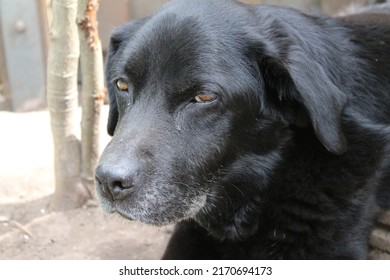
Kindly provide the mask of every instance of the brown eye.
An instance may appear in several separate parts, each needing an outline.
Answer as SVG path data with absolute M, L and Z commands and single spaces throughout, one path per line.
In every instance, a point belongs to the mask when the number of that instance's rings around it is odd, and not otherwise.
M 216 99 L 215 95 L 211 94 L 199 94 L 195 96 L 195 101 L 199 103 L 208 103 L 214 101 Z
M 118 81 L 117 79 L 116 85 L 119 91 L 127 91 L 128 89 L 128 85 L 124 80 L 120 79 Z

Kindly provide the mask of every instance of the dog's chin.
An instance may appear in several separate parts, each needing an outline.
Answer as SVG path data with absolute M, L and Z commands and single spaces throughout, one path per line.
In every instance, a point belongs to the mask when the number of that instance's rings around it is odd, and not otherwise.
M 197 201 L 193 201 L 184 209 L 169 205 L 169 201 L 163 208 L 149 206 L 145 203 L 144 207 L 139 206 L 137 207 L 132 207 L 127 204 L 123 204 L 123 202 L 113 201 L 113 202 L 103 197 L 97 197 L 103 211 L 108 214 L 113 214 L 130 221 L 137 221 L 146 224 L 156 226 L 164 226 L 174 224 L 181 221 L 191 219 L 197 215 L 205 205 L 206 198 L 200 197 Z
M 113 214 L 118 216 L 128 221 L 134 221 L 135 219 L 126 213 L 121 211 L 115 210 L 117 211 L 113 212 Z
M 182 213 L 172 213 L 150 214 L 146 214 L 141 211 L 129 211 L 118 208 L 113 212 L 110 213 L 116 215 L 128 221 L 135 221 L 143 223 L 148 225 L 155 226 L 165 226 L 174 224 L 178 222 L 192 218 L 192 215 L 182 215 Z

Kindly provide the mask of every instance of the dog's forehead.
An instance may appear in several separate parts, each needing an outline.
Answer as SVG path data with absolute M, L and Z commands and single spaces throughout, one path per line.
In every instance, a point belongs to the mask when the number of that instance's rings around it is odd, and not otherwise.
M 150 22 L 144 26 L 128 45 L 124 53 L 125 61 L 123 68 L 127 75 L 134 76 L 140 81 L 146 80 L 151 81 L 157 81 L 160 83 L 176 81 L 182 81 L 207 80 L 227 77 L 237 76 L 235 72 L 243 68 L 237 66 L 242 58 L 239 48 L 233 49 L 234 42 L 225 39 L 221 40 L 215 30 L 210 28 L 206 23 L 190 17 L 182 18 L 178 18 L 173 14 L 169 14 Z
M 243 17 L 235 14 L 236 7 L 223 5 L 219 8 L 234 11 L 229 13 L 229 18 L 223 18 L 219 16 L 219 10 L 218 1 L 211 4 L 207 1 L 179 1 L 158 12 L 146 20 L 144 24 L 124 42 L 112 68 L 115 77 L 128 77 L 133 84 L 140 89 L 145 87 L 146 83 L 175 91 L 188 87 L 190 83 L 201 85 L 207 84 L 221 88 L 233 82 L 231 77 L 244 77 L 243 72 L 247 74 L 251 71 L 247 58 L 247 43 Z M 231 87 L 238 87 L 239 81 L 234 81 Z M 225 1 L 233 5 L 235 1 Z
M 143 73 L 137 73 L 138 76 L 156 74 L 160 79 L 167 75 L 172 76 L 178 75 L 178 73 L 190 73 L 202 68 L 211 61 L 207 58 L 213 55 L 212 40 L 209 34 L 199 27 L 199 22 L 192 18 L 179 18 L 174 14 L 164 14 L 164 16 L 151 19 L 134 37 L 127 45 L 124 53 L 125 61 L 124 68 L 128 73 L 137 72 L 145 72 Z

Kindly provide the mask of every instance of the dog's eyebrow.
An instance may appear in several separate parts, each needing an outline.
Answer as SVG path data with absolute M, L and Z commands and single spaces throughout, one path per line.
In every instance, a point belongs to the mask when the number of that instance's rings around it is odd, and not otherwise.
M 141 78 L 144 74 L 144 72 L 142 71 L 137 70 L 138 67 L 136 67 L 137 61 L 133 58 L 126 60 L 126 62 L 121 64 L 117 66 L 115 70 L 113 70 L 114 73 L 110 76 L 113 77 L 110 81 L 110 82 L 114 82 L 119 79 L 121 79 L 125 80 L 130 83 L 137 84 Z
M 129 77 L 128 79 L 127 75 L 120 74 L 118 73 L 119 74 L 112 76 L 115 78 L 110 79 L 108 82 L 112 84 L 118 81 L 118 80 L 122 80 L 128 83 L 130 82 Z
M 200 87 L 198 82 L 192 81 L 194 82 L 187 83 L 182 85 L 178 91 L 177 91 L 179 95 L 181 95 L 187 93 L 191 91 L 194 91 L 199 90 Z

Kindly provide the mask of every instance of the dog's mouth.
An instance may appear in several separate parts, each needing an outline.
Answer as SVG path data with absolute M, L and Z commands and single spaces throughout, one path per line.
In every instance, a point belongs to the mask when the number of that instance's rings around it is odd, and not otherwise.
M 118 199 L 114 199 L 113 197 L 101 192 L 98 189 L 97 194 L 99 203 L 103 211 L 108 214 L 118 215 L 126 220 L 137 221 L 151 225 L 160 226 L 168 225 L 172 224 L 195 217 L 206 204 L 207 196 L 204 192 L 202 195 L 185 195 L 172 192 L 169 193 L 161 191 L 147 192 L 140 195 L 134 194 Z
M 135 219 L 120 209 L 117 209 L 113 212 L 111 213 L 115 215 L 116 214 L 125 219 L 125 220 L 134 221 Z

